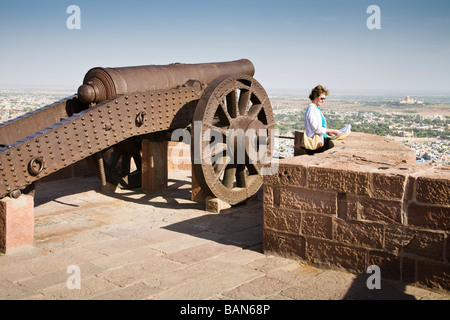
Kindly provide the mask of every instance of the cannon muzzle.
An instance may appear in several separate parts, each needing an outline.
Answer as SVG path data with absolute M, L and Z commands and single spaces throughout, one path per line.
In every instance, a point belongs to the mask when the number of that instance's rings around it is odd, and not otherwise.
M 84 78 L 83 85 L 78 88 L 78 99 L 84 104 L 97 103 L 112 99 L 118 95 L 127 94 L 131 94 L 144 91 L 172 89 L 184 85 L 187 81 L 192 80 L 200 81 L 203 84 L 208 85 L 217 78 L 227 75 L 242 74 L 253 76 L 256 70 L 253 65 L 247 58 L 235 61 L 218 63 L 190 64 L 185 64 L 177 63 L 165 66 L 152 65 L 146 66 L 115 68 L 94 68 L 89 71 Z

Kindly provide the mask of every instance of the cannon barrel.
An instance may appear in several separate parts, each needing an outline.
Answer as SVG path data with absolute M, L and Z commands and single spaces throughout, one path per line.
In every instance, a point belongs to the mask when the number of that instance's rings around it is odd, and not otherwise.
M 256 70 L 253 65 L 247 58 L 235 61 L 216 63 L 190 64 L 183 64 L 179 63 L 163 66 L 155 65 L 131 67 L 113 68 L 92 68 L 86 75 L 84 79 L 83 84 L 78 90 L 78 99 L 83 103 L 98 103 L 112 99 L 118 95 L 134 93 L 153 90 L 163 90 L 172 89 L 182 85 L 191 80 L 195 80 L 199 81 L 203 84 L 209 85 L 214 80 L 222 76 L 234 74 L 242 74 L 253 76 Z

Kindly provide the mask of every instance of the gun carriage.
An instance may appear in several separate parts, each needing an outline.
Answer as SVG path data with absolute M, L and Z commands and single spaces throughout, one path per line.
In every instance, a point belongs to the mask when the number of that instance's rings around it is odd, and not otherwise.
M 104 185 L 109 184 L 126 188 L 135 188 L 141 186 L 143 166 L 147 160 L 142 156 L 142 142 L 146 139 L 152 141 L 169 141 L 176 129 L 189 129 L 193 138 L 191 142 L 193 174 L 204 194 L 218 198 L 232 205 L 240 203 L 254 195 L 262 185 L 261 169 L 265 164 L 257 160 L 253 162 L 248 153 L 248 145 L 254 143 L 259 150 L 261 143 L 270 152 L 273 140 L 269 136 L 274 123 L 271 104 L 266 92 L 254 78 L 254 66 L 249 60 L 242 60 L 218 63 L 157 65 L 117 68 L 95 68 L 88 71 L 77 94 L 0 125 L 0 199 L 9 196 L 13 198 L 33 191 L 34 182 L 80 161 L 87 161 Z M 237 162 L 238 145 L 245 144 L 243 161 Z M 249 141 L 246 133 L 250 130 L 256 131 L 256 142 Z M 193 137 L 194 124 L 199 131 L 199 139 Z M 230 137 L 230 132 L 240 133 Z M 223 143 L 230 140 L 235 143 Z

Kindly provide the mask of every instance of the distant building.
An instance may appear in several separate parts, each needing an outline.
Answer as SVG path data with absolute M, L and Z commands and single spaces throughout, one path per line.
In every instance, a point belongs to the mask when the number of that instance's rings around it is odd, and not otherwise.
M 424 104 L 424 102 L 423 101 L 419 101 L 416 99 L 414 99 L 409 96 L 407 96 L 407 97 L 403 99 L 399 99 L 398 102 L 401 104 L 411 104 L 409 105 L 418 104 Z
M 399 136 L 404 137 L 414 137 L 414 131 L 398 131 L 399 135 Z

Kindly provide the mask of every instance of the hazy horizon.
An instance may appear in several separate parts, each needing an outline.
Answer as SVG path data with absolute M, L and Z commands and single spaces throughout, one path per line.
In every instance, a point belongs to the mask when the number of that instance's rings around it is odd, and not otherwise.
M 415 91 L 387 90 L 383 91 L 355 90 L 352 92 L 344 90 L 339 91 L 337 90 L 331 90 L 329 98 L 332 99 L 342 97 L 348 97 L 357 96 L 366 97 L 382 97 L 403 98 L 407 96 L 416 98 L 423 97 L 438 97 L 450 99 L 450 92 L 429 92 L 424 91 L 420 92 Z M 26 85 L 0 84 L 0 90 L 21 90 L 44 91 L 51 91 L 53 90 L 76 94 L 78 88 L 81 84 L 81 83 L 72 87 L 67 86 L 49 85 Z M 311 89 L 301 88 L 298 89 L 294 88 L 264 88 L 270 96 L 280 96 L 284 97 L 295 96 L 304 96 L 304 99 L 308 99 Z

